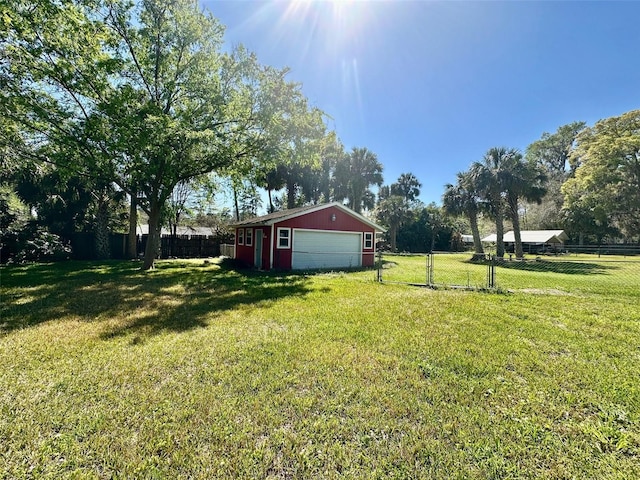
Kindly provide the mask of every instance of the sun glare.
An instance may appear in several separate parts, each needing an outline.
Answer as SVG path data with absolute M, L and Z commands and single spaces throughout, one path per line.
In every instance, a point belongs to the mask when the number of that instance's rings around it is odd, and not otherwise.
M 282 18 L 284 28 L 294 25 L 299 29 L 299 35 L 322 40 L 326 50 L 324 54 L 339 55 L 361 45 L 364 40 L 362 34 L 365 26 L 370 20 L 369 11 L 372 5 L 368 2 L 359 2 L 351 0 L 311 1 L 296 0 L 288 3 Z M 308 43 L 302 40 L 302 44 Z
M 360 80 L 358 76 L 358 58 L 363 55 L 370 41 L 370 35 L 375 31 L 373 13 L 376 5 L 372 2 L 345 0 L 315 1 L 294 0 L 288 3 L 280 18 L 278 29 L 286 33 L 289 39 L 294 32 L 293 39 L 302 58 L 317 64 L 318 68 L 341 73 L 341 78 L 335 80 L 341 82 L 342 94 L 360 98 Z

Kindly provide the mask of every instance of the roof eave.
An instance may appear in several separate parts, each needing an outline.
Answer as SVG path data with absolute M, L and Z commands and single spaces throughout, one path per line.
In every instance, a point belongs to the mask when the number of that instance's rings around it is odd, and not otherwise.
M 251 222 L 249 221 L 228 225 L 232 228 L 252 227 L 261 226 L 270 226 L 294 218 L 326 209 L 331 207 L 335 207 L 343 211 L 347 214 L 355 218 L 373 228 L 376 232 L 383 233 L 387 231 L 384 228 L 338 202 L 331 202 L 333 203 L 318 205 L 318 206 L 301 211 L 295 212 L 289 215 L 283 215 L 283 216 L 258 222 Z

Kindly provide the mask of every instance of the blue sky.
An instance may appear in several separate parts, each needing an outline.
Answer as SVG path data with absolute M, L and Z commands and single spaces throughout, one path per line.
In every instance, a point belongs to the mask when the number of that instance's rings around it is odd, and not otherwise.
M 421 201 L 439 203 L 445 183 L 454 182 L 456 172 L 464 170 L 494 145 L 524 149 L 546 131 L 553 132 L 560 126 L 577 120 L 590 123 L 640 107 L 640 2 L 524 2 L 346 1 L 287 2 L 206 0 L 200 3 L 226 26 L 225 40 L 229 46 L 242 44 L 255 53 L 263 64 L 290 68 L 289 80 L 301 83 L 310 102 L 330 115 L 329 127 L 335 130 L 347 149 L 363 146 L 376 153 L 384 168 L 385 184 L 393 183 L 404 171 L 414 173 L 423 184 Z

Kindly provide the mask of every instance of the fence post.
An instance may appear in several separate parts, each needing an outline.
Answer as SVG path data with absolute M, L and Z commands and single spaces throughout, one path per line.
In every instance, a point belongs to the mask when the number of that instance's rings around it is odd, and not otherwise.
M 378 258 L 377 265 L 377 280 L 378 282 L 382 282 L 382 251 L 378 250 L 377 254 Z
M 429 286 L 430 284 L 429 280 L 430 278 L 430 264 L 429 253 L 427 253 L 425 259 L 425 265 L 426 271 L 425 269 L 426 276 L 425 281 L 425 285 Z
M 426 285 L 429 286 L 433 286 L 434 280 L 433 281 L 434 275 L 434 269 L 433 267 L 434 263 L 434 259 L 433 252 L 429 252 L 426 256 Z
M 495 255 L 489 255 L 488 269 L 488 273 L 487 276 L 488 280 L 487 284 L 488 288 L 495 288 Z

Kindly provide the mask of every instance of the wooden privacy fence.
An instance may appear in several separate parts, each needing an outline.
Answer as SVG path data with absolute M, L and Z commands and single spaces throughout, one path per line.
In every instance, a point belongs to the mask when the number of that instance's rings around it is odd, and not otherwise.
M 71 248 L 71 258 L 79 260 L 90 260 L 95 259 L 97 255 L 95 241 L 95 234 L 81 232 L 70 235 L 67 239 Z M 109 234 L 109 242 L 110 258 L 115 259 L 123 259 L 127 258 L 127 234 L 115 233 Z
M 175 237 L 168 235 L 162 235 L 159 254 L 161 258 L 189 258 L 216 257 L 220 255 L 220 239 L 214 236 L 194 235 L 179 235 Z M 78 233 L 72 235 L 69 239 L 72 251 L 71 257 L 75 259 L 96 259 L 95 242 L 95 235 L 91 233 Z M 127 234 L 110 234 L 110 259 L 122 259 L 127 258 Z M 137 236 L 136 256 L 141 256 L 145 251 L 148 235 Z
M 220 240 L 212 236 L 194 235 L 187 235 L 167 236 L 165 235 L 161 237 L 161 258 L 168 258 L 172 257 L 181 258 L 189 258 L 216 257 L 220 255 Z

